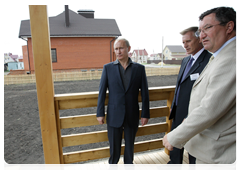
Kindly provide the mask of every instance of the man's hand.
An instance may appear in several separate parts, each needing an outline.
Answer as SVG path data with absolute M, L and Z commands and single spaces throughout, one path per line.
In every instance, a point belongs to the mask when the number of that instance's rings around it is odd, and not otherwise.
M 170 151 L 174 150 L 173 149 L 173 146 L 169 143 L 167 139 L 167 135 L 165 135 L 163 139 L 163 146 L 166 146 L 164 147 Z
M 146 125 L 148 122 L 148 118 L 141 118 L 141 122 L 142 126 Z
M 104 124 L 104 121 L 105 117 L 97 117 L 97 121 L 98 119 L 99 124 Z

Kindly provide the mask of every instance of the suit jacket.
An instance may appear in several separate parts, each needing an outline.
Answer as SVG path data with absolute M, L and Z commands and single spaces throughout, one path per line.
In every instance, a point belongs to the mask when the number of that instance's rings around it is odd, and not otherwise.
M 175 92 L 174 99 L 172 104 L 171 111 L 169 118 L 170 119 L 174 119 L 174 121 L 172 125 L 172 129 L 176 128 L 179 124 L 181 124 L 183 120 L 188 114 L 188 109 L 191 91 L 193 84 L 196 80 L 191 80 L 190 75 L 199 73 L 199 76 L 207 64 L 212 54 L 205 50 L 200 54 L 200 55 L 191 68 L 188 73 L 185 77 L 183 81 L 181 81 L 184 71 L 189 60 L 190 60 L 191 56 L 185 57 L 182 62 L 180 70 L 178 75 Z M 179 93 L 177 111 L 176 108 L 176 97 L 177 89 L 180 85 L 181 87 Z
M 134 62 L 132 64 L 132 69 L 131 78 L 127 89 L 125 91 L 121 77 L 118 64 L 114 64 L 114 62 L 104 65 L 101 79 L 99 87 L 99 93 L 97 111 L 97 117 L 101 117 L 105 116 L 105 103 L 106 91 L 108 88 L 109 94 L 109 99 L 107 109 L 107 124 L 112 127 L 119 127 L 123 125 L 124 120 L 125 118 L 130 127 L 137 127 L 139 124 L 139 106 L 138 102 L 139 90 L 141 90 L 142 104 L 142 110 L 141 117 L 146 118 L 150 118 L 149 109 L 149 96 L 147 80 L 145 72 L 145 68 L 144 66 Z
M 234 40 L 226 46 L 225 46 L 211 63 L 207 65 L 199 77 L 195 82 L 192 89 L 189 106 L 189 114 L 186 120 L 174 130 L 167 135 L 170 144 L 181 149 L 183 145 L 188 152 L 199 160 L 209 163 L 233 163 L 236 159 L 236 40 Z

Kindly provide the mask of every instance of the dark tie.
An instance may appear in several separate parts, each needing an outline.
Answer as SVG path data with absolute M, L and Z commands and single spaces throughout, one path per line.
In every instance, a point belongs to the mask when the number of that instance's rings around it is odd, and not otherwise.
M 194 59 L 192 56 L 188 63 L 185 69 L 181 80 L 178 87 L 177 94 L 175 100 L 176 106 L 177 106 L 179 94 L 180 89 L 180 85 L 189 71 L 192 65 L 192 63 L 194 60 Z

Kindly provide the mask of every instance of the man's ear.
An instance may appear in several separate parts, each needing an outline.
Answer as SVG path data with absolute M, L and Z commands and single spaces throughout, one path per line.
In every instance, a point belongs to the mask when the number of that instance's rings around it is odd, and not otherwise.
M 234 29 L 234 22 L 233 21 L 229 21 L 226 25 L 227 31 L 227 33 L 231 33 Z
M 131 46 L 128 47 L 128 52 L 130 52 L 131 48 Z

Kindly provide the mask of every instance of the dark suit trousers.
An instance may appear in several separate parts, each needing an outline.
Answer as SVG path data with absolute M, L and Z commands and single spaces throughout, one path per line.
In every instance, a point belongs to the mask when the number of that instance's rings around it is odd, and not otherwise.
M 125 149 L 124 152 L 124 164 L 133 164 L 134 154 L 134 144 L 135 138 L 138 128 L 139 127 L 135 127 L 133 128 L 128 126 L 128 125 L 124 120 L 124 124 L 119 128 L 115 128 L 107 125 L 109 144 L 110 142 L 110 153 L 109 164 L 117 164 L 119 160 L 121 153 L 122 135 L 124 130 Z
M 168 164 L 182 164 L 183 158 L 183 156 L 184 148 L 180 149 L 174 147 L 172 151 L 170 151 L 170 162 L 169 160 Z M 196 160 L 196 158 L 192 156 L 189 154 L 188 153 L 189 160 L 189 164 L 195 164 Z
M 170 151 L 170 162 L 169 160 L 168 164 L 182 164 L 183 158 L 183 156 L 184 148 L 180 149 L 174 147 L 172 151 Z M 180 115 L 176 114 L 174 119 L 173 120 L 172 124 L 171 131 L 177 127 L 182 123 L 183 119 L 184 118 L 177 117 Z M 188 153 L 189 159 L 189 164 L 195 164 L 196 158 L 192 156 L 189 154 Z M 178 107 L 176 105 L 175 107 L 175 111 L 177 111 Z M 185 118 L 188 115 L 184 115 Z

